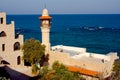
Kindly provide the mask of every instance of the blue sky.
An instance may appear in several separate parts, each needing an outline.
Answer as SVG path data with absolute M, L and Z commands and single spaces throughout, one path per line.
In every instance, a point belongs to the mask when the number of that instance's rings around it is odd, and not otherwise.
M 6 14 L 41 14 L 42 9 L 44 8 L 44 4 L 46 4 L 50 14 L 120 14 L 120 0 L 0 0 L 0 12 L 3 11 L 8 13 Z

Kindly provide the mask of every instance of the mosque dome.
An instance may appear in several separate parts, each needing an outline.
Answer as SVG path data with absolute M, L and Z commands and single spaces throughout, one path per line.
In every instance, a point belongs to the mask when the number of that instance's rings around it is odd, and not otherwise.
M 45 8 L 44 10 L 43 8 L 42 16 L 49 16 L 48 10 Z

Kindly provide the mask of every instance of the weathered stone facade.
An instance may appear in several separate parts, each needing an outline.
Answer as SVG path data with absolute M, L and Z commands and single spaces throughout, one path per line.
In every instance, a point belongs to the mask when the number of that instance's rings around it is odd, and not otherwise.
M 23 65 L 22 58 L 23 52 L 21 51 L 21 47 L 23 44 L 23 35 L 22 35 L 17 34 L 16 36 L 14 26 L 14 21 L 11 21 L 11 24 L 7 24 L 6 21 L 6 14 L 5 12 L 1 12 L 0 15 L 0 57 L 2 58 L 1 63 L 3 64 L 7 63 L 5 64 L 16 65 Z

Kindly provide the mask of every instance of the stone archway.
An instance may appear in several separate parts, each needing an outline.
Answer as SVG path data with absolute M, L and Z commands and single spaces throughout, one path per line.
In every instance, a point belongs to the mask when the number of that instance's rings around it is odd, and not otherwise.
M 17 58 L 17 65 L 20 65 L 21 63 L 21 57 L 19 55 Z

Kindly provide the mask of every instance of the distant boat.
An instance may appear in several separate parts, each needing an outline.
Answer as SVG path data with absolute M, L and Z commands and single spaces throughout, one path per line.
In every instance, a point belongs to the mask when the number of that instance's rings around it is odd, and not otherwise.
M 91 30 L 89 31 L 97 30 L 101 30 L 105 28 L 103 27 L 88 27 L 84 26 L 86 27 L 73 27 L 65 29 L 69 31 L 69 30 L 73 31 L 86 30 Z

